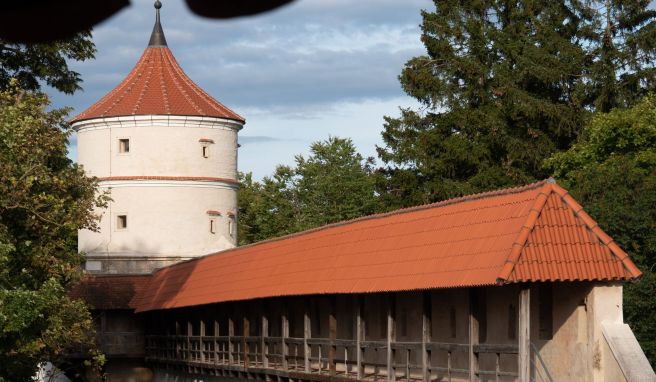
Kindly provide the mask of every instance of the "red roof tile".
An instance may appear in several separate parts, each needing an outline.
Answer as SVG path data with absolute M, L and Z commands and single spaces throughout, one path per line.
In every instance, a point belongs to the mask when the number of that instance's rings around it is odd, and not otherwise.
M 562 188 L 552 182 L 540 182 L 523 187 L 491 192 L 344 222 L 203 257 L 161 269 L 154 274 L 149 286 L 130 303 L 138 311 L 144 311 L 277 296 L 378 292 L 490 285 L 515 282 L 581 280 L 626 280 L 639 277 L 641 273 L 622 250 L 613 242 Z
M 121 83 L 104 97 L 93 105 L 73 118 L 70 122 L 75 122 L 95 118 L 140 115 L 166 115 L 203 116 L 232 119 L 243 123 L 245 119 L 217 101 L 205 92 L 188 77 L 176 61 L 170 50 L 165 46 L 148 46 L 133 69 Z
M 85 277 L 69 293 L 70 297 L 76 299 L 82 299 L 94 309 L 100 309 L 104 310 L 115 309 L 130 309 L 129 302 L 137 293 L 142 292 L 148 285 L 151 275 L 94 275 Z

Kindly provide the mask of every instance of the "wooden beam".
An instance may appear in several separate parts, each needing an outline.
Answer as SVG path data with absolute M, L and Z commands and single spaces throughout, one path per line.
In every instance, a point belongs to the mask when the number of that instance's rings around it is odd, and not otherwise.
M 214 341 L 213 354 L 214 364 L 218 363 L 219 359 L 219 344 L 218 339 L 220 335 L 220 324 L 218 320 L 214 320 L 213 322 L 213 326 L 214 330 L 213 329 Z
M 205 360 L 205 348 L 204 339 L 206 330 L 204 320 L 201 319 L 199 323 L 200 324 L 199 343 L 200 359 L 203 363 Z
M 234 346 L 233 342 L 232 337 L 234 337 L 234 322 L 232 317 L 228 317 L 228 360 L 229 364 L 234 364 Z
M 244 367 L 247 368 L 249 367 L 249 343 L 248 338 L 250 335 L 250 321 L 247 315 L 244 313 L 243 320 L 243 330 L 242 343 L 243 353 Z
M 469 290 L 468 328 L 469 336 L 469 368 L 470 382 L 479 382 L 479 377 L 478 373 L 479 369 L 479 365 L 478 354 L 475 350 L 475 346 L 479 344 L 479 322 L 477 316 L 477 294 L 476 296 L 477 290 L 471 287 Z
M 311 371 L 310 356 L 311 358 L 311 348 L 307 340 L 311 338 L 311 326 L 310 305 L 310 301 L 306 298 L 304 301 L 304 309 L 303 328 L 304 326 L 303 335 L 303 341 L 304 363 L 304 368 L 306 373 L 310 373 Z
M 362 380 L 364 376 L 364 367 L 363 363 L 364 359 L 364 355 L 362 343 L 365 339 L 365 330 L 363 316 L 363 299 L 362 295 L 355 295 L 354 298 L 355 330 L 356 349 L 356 372 L 358 380 Z
M 261 315 L 261 331 L 260 348 L 262 364 L 263 368 L 268 368 L 268 345 L 267 338 L 269 335 L 269 323 L 266 314 Z
M 333 377 L 336 373 L 336 346 L 335 341 L 337 336 L 336 297 L 332 295 L 329 299 L 329 338 L 330 344 L 328 357 L 329 365 L 329 374 Z
M 519 349 L 518 363 L 519 371 L 519 382 L 530 382 L 530 287 L 523 284 L 519 292 L 519 317 L 518 321 L 519 325 L 518 345 Z
M 174 343 L 175 343 L 174 356 L 174 358 L 178 359 L 182 359 L 183 358 L 182 354 L 180 336 L 182 335 L 182 331 L 180 322 L 176 320 L 175 323 L 175 335 L 176 335 Z
M 396 377 L 395 356 L 394 343 L 396 339 L 395 294 L 391 293 L 387 295 L 387 301 L 386 305 L 387 309 L 387 344 L 386 348 L 387 352 L 387 381 L 394 382 Z
M 193 327 L 191 322 L 187 320 L 186 325 L 187 328 L 186 333 L 186 344 L 187 342 L 186 351 L 186 356 L 185 358 L 189 361 L 191 361 L 191 357 L 192 353 L 191 348 L 191 340 L 190 338 L 193 334 Z
M 288 357 L 289 349 L 286 340 L 289 336 L 289 325 L 288 316 L 287 303 L 283 303 L 283 311 L 281 317 L 281 357 L 282 367 L 284 371 L 288 370 Z
M 422 294 L 422 363 L 422 382 L 430 382 L 431 378 L 431 351 L 429 345 L 432 340 L 432 329 L 431 325 L 432 313 L 432 308 L 431 291 L 424 291 Z

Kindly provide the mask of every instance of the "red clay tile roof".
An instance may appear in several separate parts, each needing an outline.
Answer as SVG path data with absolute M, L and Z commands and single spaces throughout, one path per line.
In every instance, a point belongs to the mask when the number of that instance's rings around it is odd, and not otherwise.
M 161 269 L 154 274 L 149 286 L 130 303 L 138 311 L 144 311 L 277 296 L 397 291 L 490 285 L 519 282 L 542 281 L 628 280 L 639 277 L 641 273 L 622 250 L 612 241 L 565 191 L 553 182 L 545 181 L 522 187 L 480 194 L 335 224 L 309 231 L 234 249 L 192 260 Z
M 139 115 L 168 115 L 203 116 L 232 119 L 243 123 L 245 119 L 217 101 L 205 92 L 189 78 L 178 64 L 170 50 L 164 46 L 153 47 L 149 45 L 133 69 L 121 83 L 104 97 L 84 111 L 73 118 L 71 122 L 104 117 L 109 117 Z
M 86 277 L 68 293 L 71 298 L 84 300 L 94 309 L 110 310 L 111 309 L 130 309 L 129 303 L 136 294 L 143 291 L 148 285 L 151 275 L 94 275 Z

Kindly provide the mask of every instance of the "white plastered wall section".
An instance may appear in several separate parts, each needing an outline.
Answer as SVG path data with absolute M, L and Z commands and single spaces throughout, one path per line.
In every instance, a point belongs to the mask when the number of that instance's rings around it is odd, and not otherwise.
M 177 116 L 154 116 L 143 116 L 101 118 L 78 122 L 73 125 L 77 131 L 78 145 L 78 162 L 83 165 L 88 175 L 100 177 L 125 176 L 198 176 L 236 179 L 237 167 L 237 133 L 243 127 L 240 123 L 231 120 L 205 117 Z M 129 139 L 130 153 L 119 153 L 119 139 Z M 208 147 L 208 158 L 202 155 L 202 146 Z
M 109 191 L 112 200 L 107 208 L 97 211 L 101 217 L 99 233 L 83 230 L 79 232 L 78 246 L 80 251 L 87 253 L 87 270 L 103 273 L 147 273 L 153 269 L 179 261 L 234 247 L 237 241 L 236 221 L 237 205 L 237 134 L 242 125 L 232 120 L 202 117 L 166 116 L 132 116 L 94 119 L 73 124 L 78 133 L 78 161 L 89 175 L 100 178 L 100 191 Z M 129 139 L 129 152 L 120 152 L 120 139 Z M 127 216 L 127 227 L 121 228 L 118 223 L 118 216 Z

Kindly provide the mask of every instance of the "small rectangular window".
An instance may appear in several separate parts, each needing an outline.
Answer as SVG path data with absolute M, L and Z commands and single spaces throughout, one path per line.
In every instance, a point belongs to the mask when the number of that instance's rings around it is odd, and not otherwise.
M 119 153 L 129 153 L 130 149 L 129 139 L 119 139 Z
M 215 233 L 216 233 L 215 225 L 215 221 L 216 220 L 212 219 L 210 221 L 210 233 L 214 234 Z
M 230 218 L 229 223 L 228 221 L 229 227 L 229 234 L 230 236 L 234 236 L 234 223 L 233 218 Z
M 202 146 L 202 154 L 204 158 L 208 158 L 209 156 L 209 148 L 206 146 Z
M 118 215 L 117 218 L 117 229 L 127 229 L 127 215 Z

